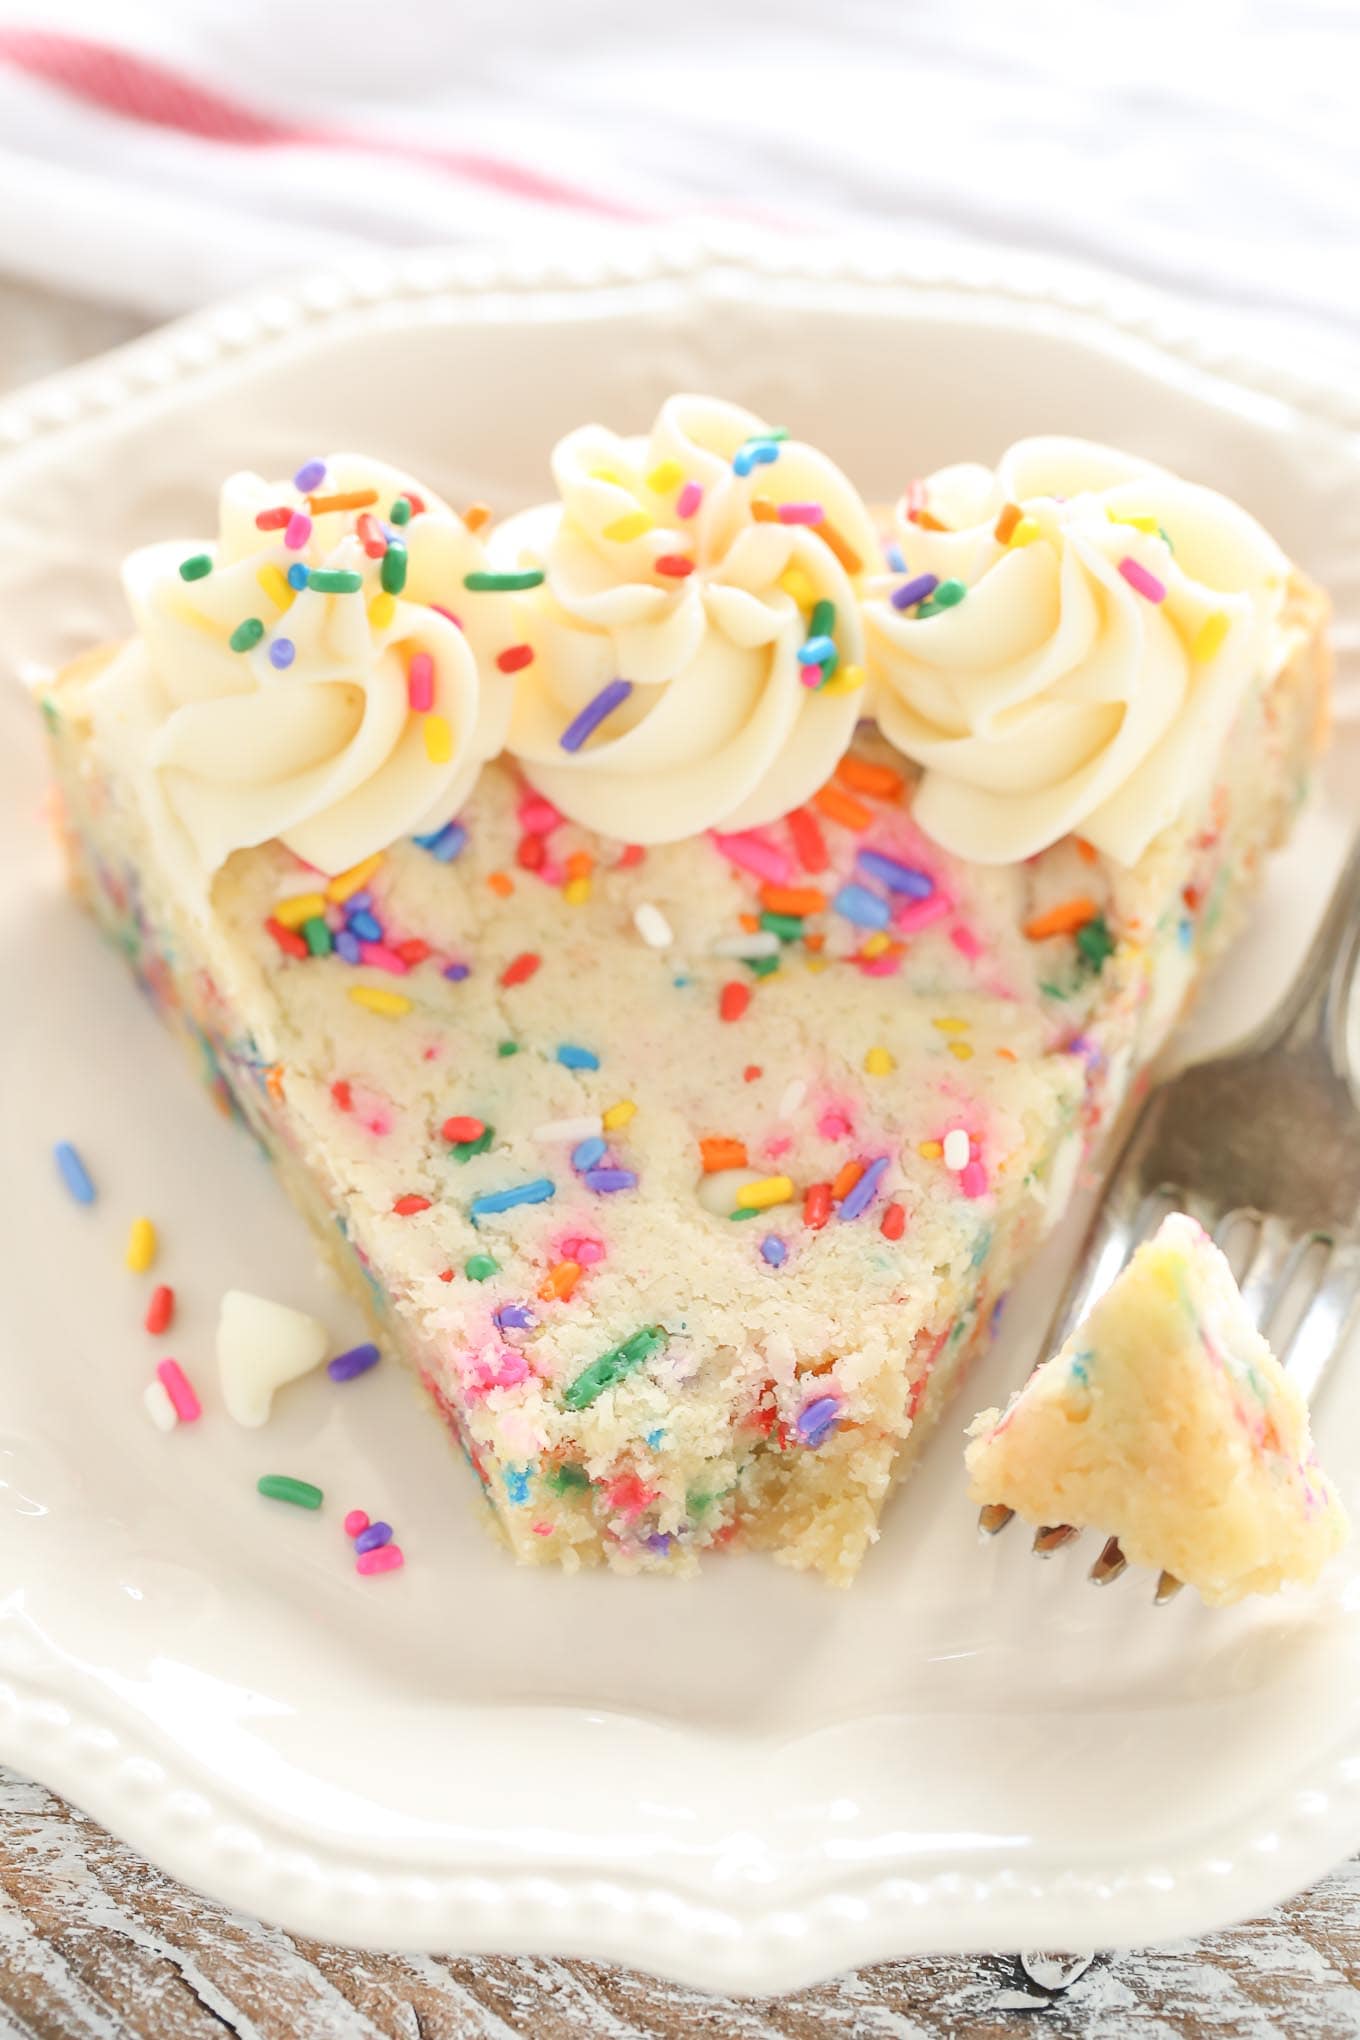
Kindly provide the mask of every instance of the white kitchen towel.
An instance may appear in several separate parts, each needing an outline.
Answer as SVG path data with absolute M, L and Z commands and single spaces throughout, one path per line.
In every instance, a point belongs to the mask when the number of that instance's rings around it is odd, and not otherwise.
M 1028 0 L 1025 6 L 902 0 L 684 0 L 643 10 L 632 0 L 232 0 L 0 0 L 0 269 L 159 315 L 261 280 L 382 246 L 595 238 L 620 223 L 732 214 L 790 233 L 873 229 L 920 253 L 995 247 L 1041 253 L 1170 289 L 1339 375 L 1360 365 L 1360 148 L 1360 16 L 1352 0 L 1235 0 Z

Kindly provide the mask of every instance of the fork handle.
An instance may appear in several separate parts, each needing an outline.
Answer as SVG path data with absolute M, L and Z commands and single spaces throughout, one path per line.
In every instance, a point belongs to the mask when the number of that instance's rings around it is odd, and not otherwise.
M 1360 835 L 1356 836 L 1304 961 L 1282 1005 L 1264 1027 L 1269 1044 L 1282 1043 L 1297 1051 L 1320 1050 L 1338 1077 L 1348 1076 L 1347 1022 L 1357 957 L 1360 953 Z

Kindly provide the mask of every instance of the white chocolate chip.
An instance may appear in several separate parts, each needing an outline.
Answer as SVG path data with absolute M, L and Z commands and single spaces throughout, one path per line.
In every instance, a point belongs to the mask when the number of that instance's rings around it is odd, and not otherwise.
M 756 931 L 718 938 L 712 945 L 710 953 L 716 956 L 744 959 L 765 957 L 777 954 L 781 946 L 778 938 L 772 931 Z
M 644 943 L 653 949 L 666 950 L 672 945 L 674 938 L 670 924 L 663 912 L 654 903 L 644 902 L 637 907 L 633 917 L 635 926 Z
M 312 1370 L 324 1359 L 329 1342 L 325 1328 L 309 1315 L 243 1291 L 231 1290 L 223 1296 L 217 1332 L 217 1356 L 224 1399 L 229 1413 L 238 1424 L 253 1428 L 267 1423 L 276 1389 Z
M 946 1134 L 943 1143 L 943 1159 L 945 1167 L 953 1172 L 961 1172 L 968 1164 L 970 1157 L 970 1141 L 966 1130 L 955 1128 Z
M 803 1079 L 795 1078 L 786 1086 L 779 1103 L 777 1117 L 781 1120 L 788 1120 L 801 1108 L 807 1096 L 807 1084 Z
M 161 1431 L 168 1433 L 175 1429 L 179 1420 L 173 1403 L 166 1388 L 159 1378 L 153 1378 L 143 1391 L 143 1406 L 152 1423 Z
M 602 1115 L 594 1114 L 566 1118 L 542 1123 L 533 1129 L 532 1137 L 536 1142 L 547 1143 L 559 1141 L 573 1143 L 602 1134 Z

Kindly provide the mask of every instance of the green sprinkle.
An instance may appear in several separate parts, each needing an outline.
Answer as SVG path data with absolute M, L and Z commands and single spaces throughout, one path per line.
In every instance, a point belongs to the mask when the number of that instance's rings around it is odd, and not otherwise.
M 574 1490 L 588 1490 L 592 1484 L 584 1466 L 568 1462 L 545 1475 L 545 1483 L 550 1490 L 558 1494 Z
M 1077 930 L 1076 945 L 1085 963 L 1098 975 L 1109 957 L 1115 952 L 1115 943 L 1103 916 L 1097 916 Z
M 474 1139 L 452 1145 L 451 1152 L 453 1159 L 464 1164 L 475 1156 L 488 1151 L 494 1141 L 494 1127 L 488 1124 L 484 1126 L 482 1133 Z
M 941 582 L 929 599 L 934 609 L 943 609 L 955 606 L 963 600 L 967 592 L 966 584 L 956 579 L 948 579 Z
M 359 593 L 363 584 L 362 575 L 356 571 L 337 569 L 310 569 L 308 575 L 308 587 L 310 591 L 332 594 Z
M 668 1334 L 660 1326 L 649 1326 L 641 1329 L 620 1345 L 594 1362 L 567 1387 L 562 1398 L 564 1407 L 575 1412 L 589 1407 L 609 1388 L 644 1364 L 649 1357 L 667 1343 Z
M 796 915 L 766 910 L 760 916 L 759 925 L 762 930 L 775 933 L 782 942 L 790 942 L 800 939 L 804 931 L 803 917 Z M 757 959 L 768 961 L 773 959 Z
M 381 573 L 381 584 L 384 591 L 394 595 L 401 593 L 406 585 L 408 566 L 408 555 L 405 546 L 394 542 L 390 543 L 382 558 Z
M 487 1280 L 499 1270 L 499 1264 L 490 1254 L 480 1253 L 470 1257 L 464 1264 L 464 1273 L 471 1281 L 480 1282 Z
M 252 617 L 242 621 L 231 634 L 229 640 L 230 649 L 238 653 L 247 652 L 260 642 L 264 635 L 265 627 L 260 619 Z
M 263 1476 L 257 1481 L 257 1491 L 263 1496 L 289 1503 L 305 1509 L 314 1510 L 321 1508 L 324 1498 L 323 1490 L 310 1483 L 289 1476 L 272 1474 Z
M 822 598 L 816 602 L 810 614 L 807 633 L 808 637 L 829 636 L 834 632 L 836 613 L 835 605 L 830 599 Z
M 780 969 L 780 959 L 776 956 L 768 956 L 745 959 L 748 968 L 756 978 L 761 979 L 773 975 Z
M 535 588 L 544 582 L 545 576 L 542 570 L 527 570 L 519 572 L 499 573 L 484 571 L 470 573 L 464 577 L 464 587 L 473 592 L 516 592 Z
M 737 1222 L 752 1219 L 763 1214 L 756 1208 L 743 1207 L 735 1209 L 728 1214 L 730 1221 Z
M 213 564 L 212 557 L 204 552 L 189 557 L 182 561 L 179 568 L 180 577 L 189 583 L 206 577 L 212 572 Z
M 717 1498 L 713 1494 L 696 1489 L 686 1492 L 686 1510 L 689 1515 L 696 1518 L 702 1516 L 714 1503 Z
M 1045 996 L 1065 1002 L 1068 997 L 1067 991 L 1050 981 L 1041 981 L 1039 988 Z
M 45 725 L 49 731 L 55 733 L 61 729 L 61 716 L 56 704 L 51 695 L 44 695 L 40 702 L 40 709 Z
M 400 495 L 393 501 L 389 511 L 389 521 L 399 526 L 405 526 L 409 521 L 412 514 L 412 506 L 410 501 L 405 495 Z
M 333 944 L 330 928 L 322 916 L 311 916 L 303 923 L 300 931 L 305 939 L 311 956 L 324 956 L 331 953 Z
M 502 1059 L 514 1056 L 519 1052 L 520 1045 L 516 1042 L 509 1040 L 501 1040 L 497 1046 L 497 1055 Z

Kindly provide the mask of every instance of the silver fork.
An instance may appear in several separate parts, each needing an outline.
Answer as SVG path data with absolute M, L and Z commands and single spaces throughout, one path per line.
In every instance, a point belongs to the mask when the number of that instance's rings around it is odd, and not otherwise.
M 1301 970 L 1284 999 L 1266 1021 L 1225 1056 L 1189 1067 L 1127 1107 L 1110 1145 L 1115 1160 L 1044 1344 L 1044 1356 L 1059 1349 L 1139 1245 L 1171 1210 L 1186 1210 L 1203 1224 L 1233 1262 L 1249 1311 L 1306 1399 L 1312 1396 L 1341 1345 L 1360 1290 L 1360 1111 L 1347 1052 L 1351 997 L 1360 945 L 1360 837 L 1356 838 Z M 1090 1578 L 1107 1585 L 1127 1567 L 1116 1537 L 1110 1537 L 1091 1568 Z M 1032 1550 L 1047 1557 L 1080 1535 L 1070 1524 L 1037 1529 Z M 996 1503 L 980 1511 L 980 1528 L 991 1536 L 1005 1527 L 1014 1512 Z M 1164 1572 L 1155 1591 L 1159 1606 L 1175 1596 L 1181 1583 Z

